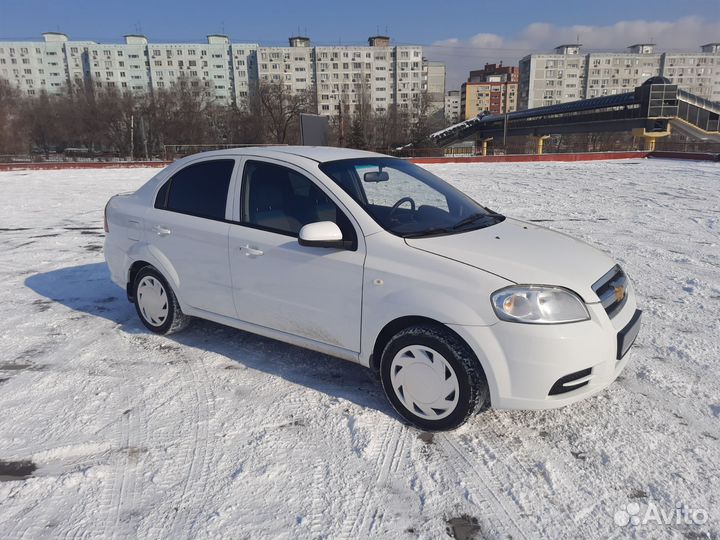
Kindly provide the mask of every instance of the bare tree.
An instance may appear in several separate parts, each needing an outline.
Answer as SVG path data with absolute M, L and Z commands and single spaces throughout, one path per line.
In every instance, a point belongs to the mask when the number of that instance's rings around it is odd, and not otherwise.
M 208 136 L 212 140 L 224 144 L 258 144 L 264 142 L 264 124 L 257 99 L 251 98 L 239 106 L 234 103 L 230 105 L 214 106 L 207 111 L 207 117 L 210 124 Z
M 442 115 L 433 114 L 432 105 L 430 95 L 427 90 L 423 90 L 415 96 L 412 102 L 412 123 L 409 141 L 416 145 L 421 145 L 427 143 L 427 139 L 430 134 L 444 127 L 445 121 Z
M 199 79 L 189 78 L 181 78 L 174 87 L 157 91 L 151 96 L 145 98 L 138 111 L 142 118 L 146 133 L 145 138 L 151 154 L 163 156 L 165 145 L 193 145 L 219 143 L 213 137 L 212 121 L 216 116 L 206 88 Z
M 218 103 L 213 100 L 212 82 L 183 76 L 170 88 L 156 89 L 150 94 L 131 94 L 121 89 L 90 87 L 74 83 L 63 96 L 21 96 L 8 82 L 0 81 L 0 153 L 34 149 L 45 153 L 70 147 L 85 147 L 90 153 L 111 152 L 117 155 L 153 156 L 164 157 L 166 145 L 187 146 L 190 152 L 199 145 L 221 145 L 269 143 L 295 143 L 299 137 L 299 115 L 304 112 L 317 113 L 317 95 L 315 86 L 297 93 L 284 82 L 263 82 L 252 90 L 245 101 L 235 104 Z M 346 90 L 339 95 L 330 120 L 330 144 L 389 151 L 413 141 L 423 142 L 428 133 L 441 128 L 432 113 L 427 94 L 422 92 L 413 102 L 377 110 L 371 96 L 370 80 L 365 76 L 355 79 L 352 95 Z
M 20 99 L 20 93 L 5 80 L 0 78 L 0 154 L 12 154 L 20 152 L 27 149 L 25 133 L 21 128 L 21 124 L 19 115 Z
M 34 148 L 45 154 L 46 157 L 57 148 L 58 143 L 61 143 L 62 139 L 60 132 L 60 126 L 58 108 L 56 105 L 57 99 L 53 96 L 49 96 L 43 91 L 40 96 L 33 100 L 27 100 L 23 103 L 22 114 L 22 121 L 28 131 L 31 142 Z
M 100 94 L 97 98 L 98 111 L 105 127 L 100 140 L 103 147 L 114 150 L 117 154 L 122 156 L 134 154 L 134 149 L 130 148 L 131 140 L 132 118 L 135 113 L 135 102 L 131 94 L 122 95 L 115 89 L 108 89 Z
M 262 81 L 258 88 L 258 96 L 261 107 L 261 113 L 264 118 L 269 141 L 276 143 L 283 144 L 296 141 L 297 136 L 293 137 L 290 133 L 297 127 L 300 113 L 317 113 L 316 94 L 314 88 L 293 93 L 290 86 L 281 81 L 277 82 Z

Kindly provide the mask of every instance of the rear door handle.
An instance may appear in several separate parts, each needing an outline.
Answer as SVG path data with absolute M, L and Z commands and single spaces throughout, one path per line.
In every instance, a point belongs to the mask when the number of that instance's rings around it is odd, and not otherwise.
M 153 229 L 159 237 L 160 236 L 166 236 L 170 235 L 172 231 L 168 228 L 164 226 L 158 225 L 153 227 Z
M 239 248 L 243 251 L 246 256 L 251 257 L 257 256 L 261 256 L 265 253 L 263 251 L 252 247 L 250 245 L 246 245 Z

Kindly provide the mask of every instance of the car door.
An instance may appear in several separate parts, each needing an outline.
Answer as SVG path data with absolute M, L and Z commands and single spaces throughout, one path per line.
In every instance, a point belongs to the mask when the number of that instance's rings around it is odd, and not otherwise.
M 182 302 L 194 308 L 235 318 L 228 258 L 229 218 L 232 212 L 232 201 L 228 197 L 236 164 L 235 158 L 219 159 L 203 159 L 195 161 L 176 172 L 158 191 L 154 207 L 145 215 L 146 237 L 152 246 L 157 258 L 166 266 L 165 271 L 175 275 L 177 293 Z
M 353 352 L 360 352 L 360 342 L 362 286 L 365 249 L 364 239 L 359 228 L 349 215 L 316 180 L 297 167 L 269 160 L 249 159 L 243 164 L 242 187 L 236 212 L 239 223 L 230 227 L 230 264 L 236 309 L 240 320 L 305 338 Z M 300 228 L 305 224 L 320 221 L 334 221 L 343 232 L 343 239 L 351 241 L 352 249 L 339 249 L 300 246 L 297 239 Z

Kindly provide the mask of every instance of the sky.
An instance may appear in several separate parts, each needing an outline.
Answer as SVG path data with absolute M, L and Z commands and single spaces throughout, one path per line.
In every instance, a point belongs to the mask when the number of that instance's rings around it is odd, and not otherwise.
M 228 34 L 233 41 L 257 43 L 264 45 L 285 45 L 290 35 L 305 34 L 317 44 L 365 44 L 368 36 L 379 33 L 388 35 L 398 44 L 416 44 L 425 46 L 428 59 L 446 62 L 448 89 L 457 88 L 470 69 L 481 68 L 485 62 L 501 61 L 514 64 L 527 53 L 548 51 L 558 44 L 579 41 L 586 50 L 621 50 L 634 43 L 652 41 L 662 50 L 697 50 L 700 44 L 720 41 L 720 0 L 659 0 L 642 2 L 635 0 L 547 0 L 543 2 L 526 0 L 378 1 L 305 0 L 290 2 L 265 1 L 129 0 L 111 2 L 80 0 L 0 0 L 0 40 L 37 40 L 44 31 L 61 31 L 76 39 L 86 39 L 102 42 L 119 42 L 126 33 L 143 33 L 153 42 L 204 42 L 208 33 Z

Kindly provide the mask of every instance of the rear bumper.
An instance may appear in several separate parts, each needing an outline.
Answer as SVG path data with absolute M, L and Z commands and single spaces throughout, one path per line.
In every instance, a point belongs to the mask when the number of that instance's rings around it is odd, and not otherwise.
M 132 263 L 125 252 L 121 249 L 114 245 L 108 234 L 104 244 L 104 256 L 110 272 L 112 281 L 124 290 L 127 288 L 127 280 L 128 270 Z
M 630 348 L 639 329 L 640 320 L 633 295 L 628 300 L 623 308 L 613 319 L 609 318 L 600 304 L 588 304 L 591 320 L 576 323 L 553 325 L 535 325 L 501 322 L 488 327 L 452 326 L 471 346 L 483 365 L 490 386 L 491 404 L 494 408 L 515 409 L 544 409 L 560 407 L 579 401 L 600 392 L 613 382 L 627 365 L 629 353 L 618 359 L 619 334 L 627 335 L 624 343 Z

